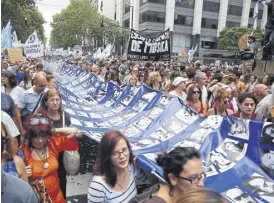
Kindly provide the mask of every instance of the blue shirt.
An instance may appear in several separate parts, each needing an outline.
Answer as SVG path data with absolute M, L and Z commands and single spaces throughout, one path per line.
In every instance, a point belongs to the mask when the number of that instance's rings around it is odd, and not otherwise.
M 16 75 L 18 82 L 18 86 L 21 82 L 22 80 L 23 82 L 24 76 L 24 72 L 20 71 L 16 73 Z
M 5 112 L 11 116 L 9 117 L 15 117 L 16 115 L 16 109 L 15 104 L 11 96 L 3 92 L 1 92 L 1 110 Z

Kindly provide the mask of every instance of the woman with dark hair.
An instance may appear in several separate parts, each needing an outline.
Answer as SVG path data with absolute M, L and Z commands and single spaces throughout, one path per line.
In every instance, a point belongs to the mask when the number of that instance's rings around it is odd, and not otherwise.
M 222 195 L 213 190 L 203 189 L 194 189 L 196 190 L 192 190 L 183 195 L 176 203 L 226 203 L 226 201 L 222 196 Z
M 255 120 L 257 115 L 254 113 L 257 103 L 257 98 L 251 93 L 244 93 L 238 96 L 238 105 L 240 112 L 241 113 L 238 113 L 232 114 L 232 116 L 240 118 L 247 119 Z
M 65 203 L 65 199 L 59 186 L 59 180 L 57 172 L 58 168 L 58 156 L 61 151 L 72 150 L 79 150 L 78 143 L 76 137 L 80 137 L 82 135 L 77 129 L 67 128 L 65 132 L 70 136 L 65 136 L 57 133 L 65 131 L 58 129 L 54 129 L 51 121 L 38 114 L 30 117 L 26 121 L 26 132 L 27 144 L 22 145 L 22 150 L 25 156 L 27 166 L 26 168 L 30 183 L 37 180 L 42 180 L 44 183 L 52 202 Z M 52 135 L 56 133 L 56 135 Z
M 14 101 L 14 102 L 16 106 L 19 102 L 20 97 L 21 98 L 24 91 L 23 90 L 23 89 L 18 86 L 17 85 L 17 80 L 16 76 L 13 72 L 9 71 L 4 71 L 6 72 L 2 72 L 1 77 L 1 81 L 3 86 L 1 91 L 5 93 L 10 95 Z
M 136 196 L 137 192 L 136 187 L 136 178 L 144 182 L 147 178 L 145 174 L 134 164 L 134 156 L 128 141 L 119 131 L 110 131 L 105 134 L 102 138 L 99 144 L 98 149 L 98 156 L 94 165 L 93 170 L 94 175 L 88 191 L 88 202 L 92 202 L 125 203 L 129 202 L 132 198 Z
M 28 67 L 24 69 L 24 77 L 23 82 L 22 80 L 19 84 L 19 88 L 20 87 L 26 90 L 30 89 L 32 86 L 32 81 L 34 70 Z
M 121 84 L 119 77 L 119 75 L 117 71 L 115 69 L 113 72 L 112 70 L 109 74 L 109 81 L 107 82 L 111 82 L 118 86 L 122 85 Z
M 47 77 L 47 79 L 48 85 L 47 83 L 47 88 L 50 89 L 55 89 L 55 82 L 56 82 L 54 77 L 51 73 L 51 75 L 47 75 L 46 79 Z
M 163 169 L 164 173 L 164 178 L 167 183 L 160 186 L 159 190 L 155 194 L 147 203 L 173 203 L 180 199 L 185 193 L 192 189 L 199 188 L 203 187 L 203 180 L 205 177 L 205 173 L 203 172 L 202 163 L 200 159 L 200 154 L 195 148 L 191 147 L 177 147 L 168 153 L 165 153 L 158 156 L 156 160 L 157 164 Z
M 190 85 L 187 96 L 185 103 L 187 105 L 188 105 L 196 111 L 199 115 L 204 116 L 207 114 L 207 104 L 202 102 L 202 99 L 201 94 L 202 94 L 201 90 L 198 86 L 194 85 L 192 85 L 191 87 Z
M 99 69 L 98 78 L 101 80 L 99 81 L 105 82 L 106 68 L 105 66 L 104 66 Z

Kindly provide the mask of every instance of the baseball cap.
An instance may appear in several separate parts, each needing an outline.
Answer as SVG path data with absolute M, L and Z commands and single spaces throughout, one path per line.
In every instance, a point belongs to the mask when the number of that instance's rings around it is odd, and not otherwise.
M 177 86 L 182 82 L 185 82 L 189 79 L 181 77 L 176 77 L 172 83 L 172 85 L 176 87 Z

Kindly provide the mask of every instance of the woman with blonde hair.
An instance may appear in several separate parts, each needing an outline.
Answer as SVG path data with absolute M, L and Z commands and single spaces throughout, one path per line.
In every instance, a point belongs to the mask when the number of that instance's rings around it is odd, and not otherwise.
M 156 71 L 154 71 L 150 73 L 149 74 L 148 86 L 156 90 L 160 90 L 161 89 L 161 85 L 162 79 L 160 73 Z
M 215 103 L 215 107 L 213 108 L 208 109 L 207 115 L 221 115 L 225 116 L 232 115 L 233 113 L 233 111 L 229 109 L 228 110 L 228 106 L 230 102 L 230 96 L 227 90 L 223 88 L 219 88 L 217 94 L 214 99 Z
M 220 194 L 215 191 L 206 189 L 194 189 L 196 190 L 192 190 L 184 194 L 176 203 L 214 203 L 225 203 L 227 202 Z
M 138 78 L 134 75 L 132 75 L 129 80 L 128 86 L 129 85 L 135 87 L 137 87 Z

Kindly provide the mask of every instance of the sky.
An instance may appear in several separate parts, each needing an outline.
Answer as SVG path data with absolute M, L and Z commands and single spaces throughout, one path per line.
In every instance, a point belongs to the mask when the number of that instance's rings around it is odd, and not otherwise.
M 51 28 L 50 24 L 52 21 L 52 17 L 57 13 L 61 12 L 61 10 L 65 8 L 69 5 L 70 1 L 71 0 L 38 0 L 37 2 L 36 0 L 36 4 L 38 8 L 38 9 L 42 14 L 46 22 L 44 25 L 45 33 L 45 35 L 47 38 L 48 39 L 47 44 L 49 43 L 50 34 L 51 32 Z

